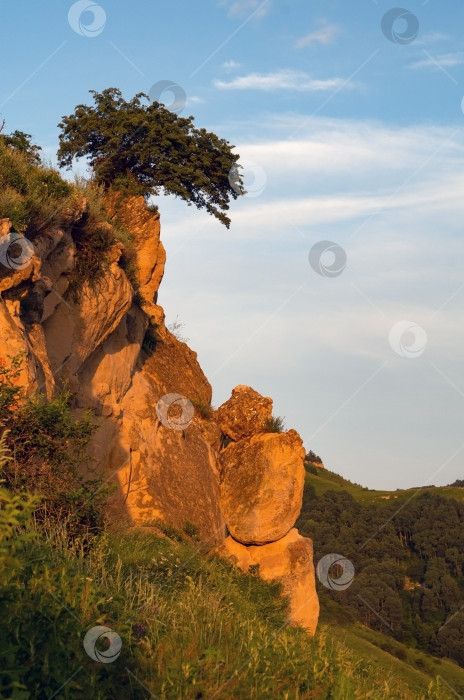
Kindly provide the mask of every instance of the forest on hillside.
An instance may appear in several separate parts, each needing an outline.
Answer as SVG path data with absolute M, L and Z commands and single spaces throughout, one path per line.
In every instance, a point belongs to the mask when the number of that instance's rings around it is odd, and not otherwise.
M 425 489 L 405 502 L 394 501 L 361 505 L 349 492 L 342 490 L 330 490 L 316 497 L 313 485 L 306 483 L 302 510 L 297 526 L 302 534 L 313 539 L 317 560 L 329 553 L 338 553 L 353 563 L 355 572 L 352 584 L 344 590 L 331 590 L 322 586 L 319 590 L 322 606 L 327 596 L 339 603 L 351 618 L 406 644 L 439 656 L 450 658 L 464 667 L 464 504 Z

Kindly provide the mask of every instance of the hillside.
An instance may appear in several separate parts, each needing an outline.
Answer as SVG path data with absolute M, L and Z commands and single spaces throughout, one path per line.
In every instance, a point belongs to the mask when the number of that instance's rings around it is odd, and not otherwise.
M 93 543 L 90 557 L 80 542 L 70 549 L 63 528 L 47 536 L 32 527 L 17 541 L 7 591 L 8 605 L 0 609 L 1 628 L 12 631 L 0 643 L 3 661 L 16 657 L 18 666 L 2 670 L 0 692 L 4 698 L 96 698 L 140 699 L 152 697 L 169 699 L 230 698 L 335 699 L 370 698 L 451 700 L 464 690 L 464 671 L 450 661 L 438 660 L 393 641 L 388 647 L 384 636 L 347 621 L 345 612 L 335 604 L 326 605 L 323 620 L 314 639 L 286 622 L 286 606 L 277 584 L 264 583 L 256 574 L 244 575 L 200 545 L 196 536 L 165 527 L 126 531 L 103 536 Z M 115 654 L 118 663 L 96 663 L 83 653 L 82 640 L 89 626 L 96 620 L 116 631 L 109 646 L 101 639 L 95 646 L 95 654 Z M 0 547 L 0 560 L 6 549 Z
M 392 491 L 370 489 L 354 483 L 330 470 L 326 468 L 321 469 L 307 464 L 307 481 L 314 489 L 317 497 L 329 490 L 345 491 L 351 495 L 360 503 L 382 503 L 382 501 L 395 500 L 402 502 L 416 495 L 423 490 L 426 490 L 439 495 L 445 498 L 451 498 L 457 501 L 464 501 L 464 486 L 422 486 L 418 485 L 417 488 L 399 489 Z
M 381 647 L 393 650 L 393 641 L 400 642 L 410 649 L 405 654 L 412 658 L 419 649 L 441 658 L 447 657 L 464 666 L 464 620 L 462 615 L 464 550 L 464 518 L 463 489 L 459 487 L 433 487 L 385 492 L 368 490 L 324 469 L 313 468 L 308 463 L 303 507 L 297 525 L 303 534 L 310 532 L 320 557 L 334 552 L 353 563 L 355 575 L 349 585 L 337 591 L 337 574 L 333 573 L 333 589 L 322 587 L 319 591 L 321 606 L 321 619 L 331 619 L 330 610 L 346 622 L 349 634 L 365 637 L 367 628 L 382 635 L 368 637 Z

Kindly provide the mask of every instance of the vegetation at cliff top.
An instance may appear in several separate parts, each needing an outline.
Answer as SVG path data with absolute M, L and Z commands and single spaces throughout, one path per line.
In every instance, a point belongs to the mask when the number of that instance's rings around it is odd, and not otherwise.
M 71 167 L 74 159 L 88 157 L 97 182 L 109 187 L 146 197 L 162 192 L 173 195 L 213 215 L 228 228 L 231 220 L 225 213 L 229 208 L 229 202 L 244 192 L 242 180 L 237 171 L 238 154 L 232 153 L 233 146 L 213 133 L 194 127 L 193 117 L 182 118 L 157 102 L 151 102 L 146 94 L 140 93 L 129 101 L 124 100 L 120 91 L 115 88 L 109 88 L 100 93 L 91 90 L 95 106 L 77 105 L 73 114 L 62 118 L 58 158 L 61 167 Z
M 52 227 L 62 220 L 64 211 L 72 202 L 74 191 L 72 185 L 64 180 L 57 171 L 40 163 L 38 153 L 40 149 L 29 141 L 28 135 L 17 131 L 9 135 L 0 133 L 0 217 L 9 218 L 15 230 L 24 234 L 32 239 L 47 227 Z

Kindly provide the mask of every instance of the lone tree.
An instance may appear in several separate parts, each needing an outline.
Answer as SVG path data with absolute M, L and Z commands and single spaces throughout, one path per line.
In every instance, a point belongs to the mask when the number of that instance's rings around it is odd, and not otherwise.
M 89 157 L 96 181 L 108 188 L 117 188 L 148 197 L 163 192 L 179 197 L 200 209 L 205 209 L 229 228 L 230 220 L 224 212 L 229 209 L 230 198 L 236 199 L 244 193 L 243 182 L 237 170 L 238 155 L 232 153 L 233 146 L 213 133 L 194 127 L 192 117 L 182 118 L 157 102 L 151 102 L 147 95 L 139 93 L 128 103 L 117 88 L 109 88 L 100 93 L 92 90 L 94 106 L 78 105 L 72 115 L 62 117 L 58 159 L 60 166 L 70 168 L 75 158 Z

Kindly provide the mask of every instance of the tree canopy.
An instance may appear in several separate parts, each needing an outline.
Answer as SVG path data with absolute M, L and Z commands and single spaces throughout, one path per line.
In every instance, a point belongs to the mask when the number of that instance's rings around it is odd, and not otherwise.
M 243 182 L 237 171 L 238 154 L 232 153 L 233 146 L 213 133 L 194 127 L 194 117 L 182 118 L 157 102 L 151 102 L 147 95 L 139 93 L 129 102 L 123 99 L 121 92 L 115 88 L 109 88 L 100 93 L 92 90 L 94 105 L 77 105 L 73 114 L 62 117 L 58 158 L 60 166 L 70 168 L 75 158 L 88 157 L 96 180 L 107 187 L 115 187 L 148 197 L 162 192 L 174 195 L 213 215 L 229 229 L 230 219 L 225 213 L 229 208 L 229 202 L 244 193 Z

